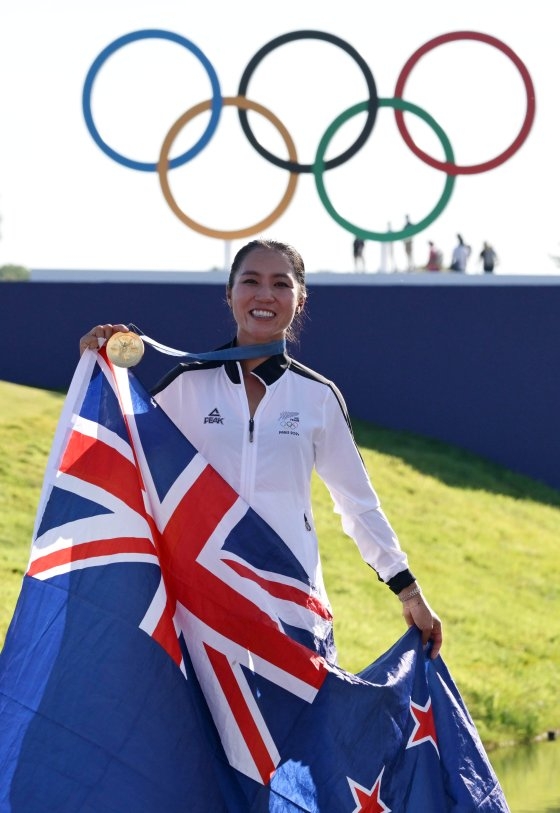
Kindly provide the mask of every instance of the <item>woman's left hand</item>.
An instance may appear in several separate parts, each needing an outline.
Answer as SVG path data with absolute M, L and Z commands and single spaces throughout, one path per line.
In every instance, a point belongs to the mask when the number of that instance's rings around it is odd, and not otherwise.
M 440 651 L 443 642 L 442 625 L 441 620 L 429 605 L 422 594 L 415 596 L 409 600 L 403 602 L 403 616 L 408 626 L 416 625 L 422 633 L 422 642 L 425 646 L 429 641 L 433 642 L 430 654 L 431 659 L 436 658 Z

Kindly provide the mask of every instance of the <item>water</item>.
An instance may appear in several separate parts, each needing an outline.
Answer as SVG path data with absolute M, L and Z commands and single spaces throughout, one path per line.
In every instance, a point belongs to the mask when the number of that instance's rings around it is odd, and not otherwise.
M 499 780 L 512 813 L 560 813 L 560 739 L 526 746 L 518 746 L 514 748 L 503 748 L 488 755 Z

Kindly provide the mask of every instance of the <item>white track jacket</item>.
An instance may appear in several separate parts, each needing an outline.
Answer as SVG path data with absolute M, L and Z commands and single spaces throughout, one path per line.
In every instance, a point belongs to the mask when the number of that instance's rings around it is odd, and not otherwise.
M 341 393 L 332 382 L 286 355 L 270 357 L 253 371 L 266 387 L 266 392 L 251 420 L 239 363 L 229 361 L 179 364 L 159 383 L 152 393 L 156 401 L 204 458 L 273 529 L 291 549 L 307 573 L 311 583 L 326 605 L 330 607 L 324 584 L 310 495 L 310 479 L 314 468 L 329 490 L 336 512 L 341 515 L 343 529 L 356 542 L 363 558 L 385 583 L 408 569 L 407 559 L 381 507 L 353 437 L 346 406 Z

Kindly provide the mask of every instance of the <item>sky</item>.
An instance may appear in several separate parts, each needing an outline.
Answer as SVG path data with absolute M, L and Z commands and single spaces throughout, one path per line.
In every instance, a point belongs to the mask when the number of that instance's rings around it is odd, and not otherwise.
M 560 274 L 552 256 L 560 254 L 558 77 L 560 64 L 554 3 L 544 0 L 472 0 L 468 4 L 438 0 L 388 2 L 293 0 L 271 5 L 258 0 L 210 0 L 200 3 L 173 0 L 1 0 L 0 13 L 0 264 L 22 265 L 31 269 L 104 270 L 204 271 L 224 268 L 246 240 L 263 236 L 291 243 L 302 253 L 307 271 L 353 271 L 352 226 L 377 234 L 402 230 L 406 216 L 418 224 L 434 213 L 433 221 L 414 236 L 414 260 L 420 266 L 426 263 L 429 239 L 441 249 L 448 265 L 458 232 L 472 248 L 467 272 L 481 273 L 479 255 L 485 240 L 498 252 L 497 274 Z M 261 48 L 280 35 L 303 30 L 321 31 L 345 41 L 351 51 L 327 41 L 312 38 L 291 40 L 264 55 L 250 75 L 245 96 L 266 110 L 247 114 L 254 137 L 270 155 L 286 160 L 290 138 L 299 164 L 313 164 L 321 142 L 326 162 L 345 153 L 363 132 L 367 113 L 359 110 L 331 129 L 338 116 L 369 98 L 364 69 L 371 72 L 381 104 L 372 131 L 355 155 L 322 174 L 324 204 L 312 172 L 293 176 L 258 153 L 241 130 L 236 104 L 225 104 L 211 138 L 209 110 L 196 111 L 168 137 L 173 125 L 194 106 L 218 97 L 235 98 L 246 67 Z M 407 70 L 402 98 L 425 113 L 405 112 L 405 123 L 417 150 L 438 163 L 445 160 L 441 129 L 459 166 L 492 164 L 519 137 L 527 112 L 527 74 L 536 94 L 536 114 L 527 137 L 511 157 L 487 171 L 450 176 L 413 152 L 396 127 L 394 109 L 396 81 L 412 56 L 433 38 L 459 31 L 479 32 L 504 46 L 498 47 L 479 40 L 457 39 L 426 49 Z M 370 238 L 364 248 L 367 272 L 406 268 L 403 242 L 384 243 Z M 165 144 L 170 159 L 192 152 L 191 160 L 161 175 L 127 166 L 125 162 L 156 166 Z M 103 57 L 104 50 L 128 35 L 152 29 L 172 35 L 132 39 Z M 90 123 L 84 115 L 82 100 L 88 74 Z M 284 200 L 288 205 L 277 219 L 258 228 Z M 256 226 L 254 235 L 237 235 Z

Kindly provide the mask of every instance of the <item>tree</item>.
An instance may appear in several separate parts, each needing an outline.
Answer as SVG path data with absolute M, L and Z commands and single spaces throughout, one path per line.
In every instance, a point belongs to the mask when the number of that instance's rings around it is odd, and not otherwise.
M 26 267 L 11 264 L 0 266 L 0 281 L 15 281 L 30 280 L 30 271 Z

